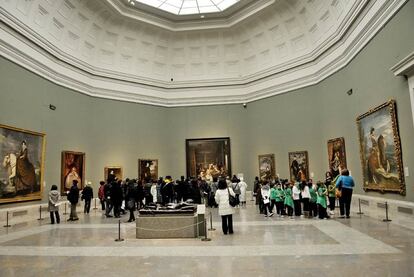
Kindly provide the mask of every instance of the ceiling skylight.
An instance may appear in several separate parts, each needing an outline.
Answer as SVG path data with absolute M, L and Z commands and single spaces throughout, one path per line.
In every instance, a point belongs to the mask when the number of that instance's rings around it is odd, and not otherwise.
M 202 14 L 220 12 L 235 4 L 241 0 L 128 0 L 128 2 L 134 6 L 135 2 L 141 3 L 178 15 Z

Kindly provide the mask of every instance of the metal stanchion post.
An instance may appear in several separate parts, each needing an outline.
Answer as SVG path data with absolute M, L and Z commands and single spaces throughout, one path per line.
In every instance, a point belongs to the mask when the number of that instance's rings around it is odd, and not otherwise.
M 388 218 L 388 204 L 389 203 L 385 202 L 386 217 L 387 218 L 383 219 L 383 222 L 388 222 L 392 221 L 392 220 Z
M 119 242 L 124 241 L 123 237 L 122 239 L 120 233 L 121 220 L 119 220 L 118 225 L 118 238 L 114 240 L 117 242 Z
M 360 215 L 364 214 L 361 210 L 361 200 L 362 199 L 358 198 L 359 208 L 359 212 L 356 213 Z
M 213 228 L 212 221 L 212 214 L 210 210 L 210 228 L 207 230 L 211 231 L 215 231 L 217 229 Z
M 210 237 L 209 239 L 208 237 L 207 222 L 204 218 L 204 223 L 205 237 L 200 240 L 205 241 L 211 241 Z
M 7 228 L 10 227 L 12 226 L 10 225 L 9 224 L 9 211 L 7 211 L 6 214 L 6 225 L 2 226 Z
M 42 208 L 40 204 L 39 209 L 39 217 L 40 218 L 36 219 L 40 221 L 43 220 L 42 216 L 42 212 L 41 208 Z
M 67 215 L 68 214 L 67 211 L 67 205 L 66 201 L 64 207 L 64 211 L 63 215 Z
M 93 210 L 96 210 L 97 209 L 96 204 L 96 199 L 95 197 L 94 206 Z

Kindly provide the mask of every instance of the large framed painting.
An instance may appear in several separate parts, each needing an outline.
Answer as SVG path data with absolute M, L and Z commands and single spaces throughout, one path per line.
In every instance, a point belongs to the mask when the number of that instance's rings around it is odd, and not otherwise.
M 61 174 L 61 194 L 64 195 L 68 191 L 69 191 L 72 185 L 74 180 L 78 180 L 78 187 L 81 191 L 84 187 L 85 167 L 85 153 L 81 152 L 67 151 L 62 151 Z
M 306 182 L 309 178 L 309 169 L 308 152 L 306 151 L 299 151 L 295 152 L 289 152 L 288 154 L 289 158 L 290 178 L 293 182 L 294 181 L 300 182 L 306 180 Z
M 104 168 L 104 180 L 107 181 L 109 177 L 109 175 L 111 175 L 115 176 L 117 180 L 122 180 L 123 175 L 122 174 L 122 167 L 120 166 L 108 166 Z
M 215 177 L 221 177 L 232 176 L 231 169 L 230 137 L 223 138 L 216 138 L 194 139 L 186 139 L 186 161 L 187 177 L 200 177 L 206 180 L 211 180 Z
M 327 147 L 328 145 L 328 153 L 329 171 L 330 171 L 333 178 L 334 178 L 339 175 L 342 169 L 347 168 L 346 156 L 345 147 L 345 141 L 343 137 L 339 137 L 341 138 L 336 138 L 328 140 Z
M 152 180 L 157 180 L 158 178 L 158 159 L 139 159 L 138 162 L 138 175 L 140 180 L 147 180 L 148 178 Z
M 0 203 L 7 203 L 34 200 L 41 200 L 43 187 L 44 173 L 45 143 L 45 134 L 21 129 L 4 125 L 0 125 L 0 154 L 2 159 L 2 163 L 0 167 Z
M 391 100 L 381 105 L 370 110 L 357 118 L 357 123 L 359 134 L 360 154 L 363 173 L 363 186 L 364 190 L 374 190 L 382 192 L 396 192 L 405 195 L 406 191 L 403 172 L 402 156 L 398 126 L 396 112 L 396 104 L 395 100 Z
M 260 180 L 266 180 L 273 179 L 275 176 L 275 159 L 274 154 L 263 154 L 265 155 L 260 155 L 258 156 L 259 166 L 259 174 Z

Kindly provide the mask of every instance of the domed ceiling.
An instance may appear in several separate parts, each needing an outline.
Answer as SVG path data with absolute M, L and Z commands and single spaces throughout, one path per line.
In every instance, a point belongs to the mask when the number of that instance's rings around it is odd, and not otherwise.
M 130 0 L 0 0 L 1 30 L 0 50 L 3 56 L 56 83 L 92 96 L 171 107 L 176 106 L 243 103 L 267 97 L 317 83 L 346 65 L 406 1 L 380 0 L 278 0 L 236 1 L 222 12 L 198 13 L 187 15 L 174 14 L 136 1 L 132 5 Z M 160 5 L 165 0 L 157 0 Z M 210 0 L 203 2 L 206 6 Z

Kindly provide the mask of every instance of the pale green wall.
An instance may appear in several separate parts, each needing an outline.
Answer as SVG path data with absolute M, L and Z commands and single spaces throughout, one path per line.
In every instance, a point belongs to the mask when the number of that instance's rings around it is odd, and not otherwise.
M 414 1 L 409 1 L 402 9 L 355 58 L 348 66 L 317 85 L 251 103 L 244 109 L 241 105 L 171 108 L 165 108 L 93 98 L 65 89 L 39 77 L 4 59 L 0 58 L 0 123 L 46 133 L 47 143 L 45 179 L 47 183 L 46 192 L 52 183 L 59 183 L 61 150 L 70 150 L 86 152 L 86 179 L 91 180 L 96 184 L 103 176 L 104 165 L 123 165 L 125 176 L 137 176 L 137 158 L 158 158 L 160 165 L 160 176 L 169 174 L 175 177 L 185 174 L 185 138 L 231 137 L 232 167 L 234 173 L 244 173 L 250 186 L 253 179 L 258 173 L 257 154 L 275 153 L 277 170 L 282 177 L 288 177 L 288 151 L 309 151 L 310 169 L 315 175 L 314 179 L 321 179 L 327 167 L 327 139 L 344 136 L 346 145 L 348 166 L 360 186 L 362 181 L 357 130 L 355 121 L 357 116 L 391 98 L 397 99 L 397 104 L 404 165 L 409 167 L 410 173 L 414 174 L 414 151 L 410 150 L 414 138 L 414 131 L 410 107 L 407 81 L 402 77 L 394 77 L 389 68 L 414 50 L 414 38 L 412 30 L 414 26 Z M 413 176 L 406 178 L 408 196 L 404 197 L 394 194 L 385 194 L 384 197 L 414 201 Z M 58 107 L 55 112 L 48 109 L 50 102 Z M 351 87 L 355 93 L 351 96 L 345 94 Z M 364 193 L 358 186 L 355 192 Z

